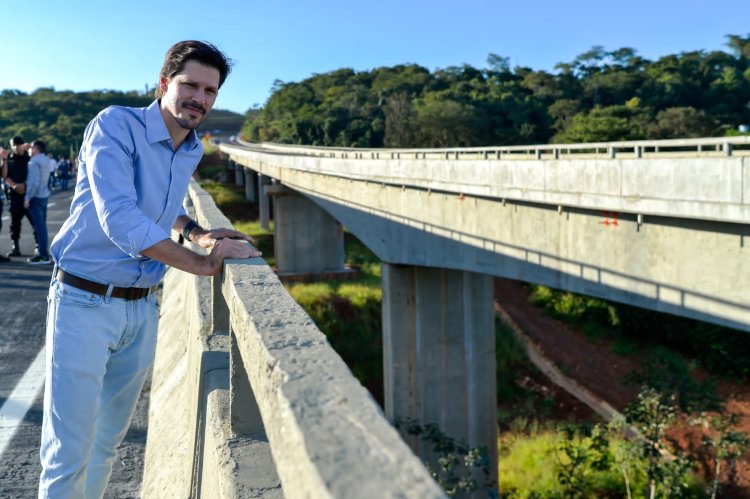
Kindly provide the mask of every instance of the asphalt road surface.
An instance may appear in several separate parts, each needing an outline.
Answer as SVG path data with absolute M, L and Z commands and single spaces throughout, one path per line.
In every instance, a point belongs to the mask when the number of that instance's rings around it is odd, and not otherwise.
M 10 263 L 0 263 L 0 498 L 19 499 L 36 497 L 38 480 L 41 469 L 39 462 L 39 446 L 41 425 L 44 364 L 44 344 L 46 313 L 46 297 L 53 265 L 31 266 L 25 260 L 33 254 L 35 246 L 30 223 L 24 218 L 21 242 L 22 257 L 14 257 Z M 148 395 L 149 382 L 147 382 L 128 433 L 121 447 L 105 497 L 123 499 L 139 497 L 147 429 Z M 48 228 L 51 240 L 67 217 L 73 189 L 71 184 L 71 190 L 53 193 L 49 198 L 48 217 Z M 10 248 L 8 206 L 6 202 L 2 214 L 2 229 L 0 233 L 0 254 L 6 255 Z

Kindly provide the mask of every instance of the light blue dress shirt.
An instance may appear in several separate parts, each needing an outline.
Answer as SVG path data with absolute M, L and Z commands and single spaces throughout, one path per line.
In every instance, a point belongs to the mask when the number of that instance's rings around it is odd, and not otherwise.
M 39 153 L 33 156 L 30 160 L 28 166 L 28 174 L 26 184 L 25 201 L 30 201 L 33 197 L 42 198 L 48 198 L 50 194 L 48 187 L 49 171 L 49 158 L 44 154 Z
M 203 153 L 202 145 L 193 130 L 176 152 L 156 101 L 146 108 L 110 107 L 102 111 L 87 126 L 79 156 L 79 167 L 76 189 L 68 218 L 51 244 L 51 254 L 57 265 L 65 271 L 94 281 L 128 287 L 148 287 L 159 282 L 164 272 L 163 263 L 141 255 L 142 251 L 169 237 L 171 228 L 178 216 L 185 214 L 182 204 L 191 177 Z

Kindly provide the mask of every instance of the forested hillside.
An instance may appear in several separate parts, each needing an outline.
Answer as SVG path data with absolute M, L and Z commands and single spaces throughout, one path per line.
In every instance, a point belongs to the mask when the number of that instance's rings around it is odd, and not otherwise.
M 55 155 L 63 155 L 76 156 L 87 123 L 100 111 L 110 105 L 147 106 L 154 100 L 153 94 L 133 91 L 125 92 L 104 90 L 85 92 L 57 91 L 51 88 L 40 88 L 28 94 L 17 90 L 0 90 L 0 145 L 7 148 L 9 139 L 16 135 L 21 135 L 27 141 L 41 139 L 47 142 L 48 150 Z M 242 127 L 243 115 L 229 111 L 214 109 L 200 128 L 204 130 L 219 130 L 228 133 L 235 133 Z
M 724 135 L 735 133 L 739 125 L 750 123 L 750 36 L 727 35 L 727 51 L 698 51 L 665 56 L 651 62 L 629 47 L 608 52 L 598 45 L 570 62 L 557 64 L 555 72 L 510 66 L 509 59 L 490 53 L 486 69 L 464 65 L 432 71 L 412 63 L 360 72 L 343 68 L 293 83 L 275 82 L 272 95 L 262 109 L 249 113 L 242 133 L 247 140 L 316 145 L 362 147 L 431 147 L 603 141 Z

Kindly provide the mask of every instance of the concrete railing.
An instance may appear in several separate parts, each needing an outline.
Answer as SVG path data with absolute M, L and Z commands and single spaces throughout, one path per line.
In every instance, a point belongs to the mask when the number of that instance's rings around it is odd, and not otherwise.
M 221 150 L 239 164 L 289 184 L 295 171 L 401 187 L 478 197 L 552 205 L 560 211 L 570 208 L 634 214 L 641 224 L 643 217 L 655 216 L 747 224 L 750 220 L 750 151 L 736 147 L 750 147 L 750 137 L 734 137 L 641 142 L 510 147 L 496 149 L 504 151 L 521 151 L 531 148 L 560 152 L 563 147 L 579 152 L 587 148 L 593 152 L 599 147 L 657 149 L 659 153 L 644 153 L 638 158 L 621 154 L 616 157 L 591 154 L 559 155 L 557 160 L 550 154 L 528 158 L 518 152 L 490 154 L 495 149 L 415 150 L 363 150 L 329 149 L 275 144 L 221 145 Z M 729 157 L 722 152 L 696 152 L 725 143 L 737 153 Z M 665 152 L 668 148 L 685 150 Z
M 714 137 L 687 139 L 651 140 L 581 143 L 573 144 L 547 144 L 508 146 L 450 148 L 407 148 L 399 149 L 377 148 L 353 148 L 291 145 L 270 143 L 250 143 L 240 139 L 236 142 L 244 146 L 264 149 L 270 151 L 293 151 L 295 154 L 344 159 L 439 159 L 462 160 L 491 159 L 501 160 L 536 159 L 592 159 L 643 158 L 698 157 L 750 156 L 750 136 L 738 136 L 736 137 Z
M 269 266 L 261 258 L 226 262 L 223 274 L 214 278 L 198 277 L 170 268 L 166 277 L 152 390 L 143 496 L 148 497 L 444 497 L 443 492 L 387 420 L 366 389 L 361 386 L 303 309 L 292 299 Z M 194 182 L 188 195 L 195 219 L 206 228 L 231 226 L 206 193 Z

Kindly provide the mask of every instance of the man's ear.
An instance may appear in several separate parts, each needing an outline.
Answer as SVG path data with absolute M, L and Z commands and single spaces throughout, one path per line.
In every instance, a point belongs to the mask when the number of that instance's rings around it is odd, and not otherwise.
M 166 93 L 169 81 L 166 77 L 160 77 L 159 82 L 159 86 L 162 92 L 162 93 Z

